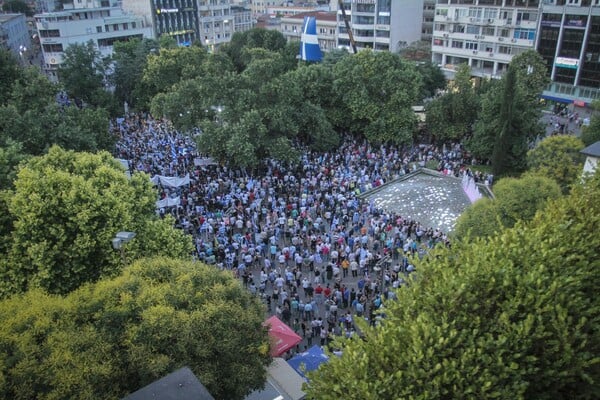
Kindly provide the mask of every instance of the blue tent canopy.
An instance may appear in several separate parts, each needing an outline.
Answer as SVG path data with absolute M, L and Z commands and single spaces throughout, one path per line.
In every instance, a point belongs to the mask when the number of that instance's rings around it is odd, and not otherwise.
M 300 353 L 296 355 L 288 361 L 291 367 L 299 373 L 302 377 L 306 379 L 304 373 L 310 371 L 316 370 L 321 363 L 327 362 L 328 358 L 323 351 L 318 345 L 310 347 L 306 352 Z

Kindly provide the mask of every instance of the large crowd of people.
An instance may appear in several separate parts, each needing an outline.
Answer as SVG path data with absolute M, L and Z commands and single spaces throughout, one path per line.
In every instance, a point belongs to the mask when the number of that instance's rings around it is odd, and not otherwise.
M 189 183 L 175 187 L 162 185 L 160 179 L 156 181 L 159 199 L 178 199 L 174 205 L 157 208 L 157 214 L 174 216 L 177 226 L 193 236 L 198 259 L 234 273 L 250 291 L 263 299 L 270 313 L 275 313 L 305 339 L 305 345 L 316 343 L 326 344 L 332 335 L 354 335 L 354 318 L 364 318 L 375 324 L 375 312 L 394 292 L 388 289 L 403 286 L 407 275 L 414 271 L 410 256 L 441 243 L 449 245 L 445 232 L 379 208 L 371 202 L 362 200 L 360 195 L 433 160 L 444 173 L 458 175 L 465 172 L 468 164 L 459 145 L 441 149 L 426 145 L 403 148 L 388 146 L 375 147 L 349 138 L 334 152 L 319 153 L 306 149 L 297 165 L 285 165 L 274 160 L 264 160 L 264 165 L 254 174 L 214 163 L 197 149 L 193 136 L 199 132 L 180 133 L 167 121 L 137 113 L 113 122 L 113 131 L 118 137 L 116 157 L 127 160 L 132 171 L 143 171 L 152 176 L 189 177 Z

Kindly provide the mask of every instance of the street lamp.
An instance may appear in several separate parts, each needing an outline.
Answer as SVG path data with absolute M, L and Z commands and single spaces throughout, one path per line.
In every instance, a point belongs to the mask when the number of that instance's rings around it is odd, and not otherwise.
M 122 263 L 125 265 L 125 252 L 124 245 L 130 241 L 136 236 L 136 232 L 122 231 L 116 234 L 115 238 L 112 239 L 112 245 L 115 250 L 120 250 Z

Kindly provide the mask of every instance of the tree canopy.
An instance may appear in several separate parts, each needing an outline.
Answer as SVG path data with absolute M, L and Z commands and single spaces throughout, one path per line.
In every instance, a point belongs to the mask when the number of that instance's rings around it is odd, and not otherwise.
M 584 147 L 584 143 L 578 138 L 568 135 L 549 136 L 539 142 L 537 146 L 528 152 L 527 157 L 527 161 L 530 171 L 554 179 L 560 186 L 565 194 L 581 175 L 583 163 L 583 156 L 579 153 Z
M 456 227 L 453 235 L 459 238 L 472 237 L 488 237 L 504 228 L 511 228 L 519 221 L 528 221 L 534 218 L 537 211 L 543 209 L 550 200 L 556 199 L 562 195 L 559 185 L 553 179 L 531 173 L 527 173 L 518 178 L 504 178 L 494 185 L 494 191 L 495 199 L 480 199 L 466 209 L 464 213 L 458 218 Z
M 8 200 L 8 210 L 14 221 L 7 253 L 3 255 L 0 265 L 1 286 L 0 295 L 5 296 L 35 287 L 41 288 L 51 293 L 67 293 L 86 283 L 117 274 L 123 266 L 119 253 L 112 248 L 111 242 L 118 231 L 133 231 L 138 235 L 127 248 L 128 259 L 154 255 L 189 256 L 192 249 L 191 239 L 180 231 L 174 229 L 171 220 L 157 220 L 154 210 L 156 195 L 147 176 L 143 174 L 135 174 L 129 180 L 119 163 L 107 152 L 95 154 L 66 151 L 58 147 L 52 147 L 47 155 L 30 159 L 18 172 L 14 192 Z
M 309 373 L 308 398 L 323 400 L 345 398 L 376 399 L 406 398 L 417 399 L 461 398 L 474 399 L 591 399 L 600 397 L 600 372 L 598 355 L 600 351 L 600 300 L 594 295 L 600 275 L 600 237 L 596 234 L 600 228 L 600 172 L 583 186 L 576 186 L 570 195 L 552 202 L 529 223 L 520 222 L 488 240 L 457 242 L 449 249 L 441 247 L 422 260 L 416 260 L 416 279 L 397 291 L 397 301 L 385 302 L 385 317 L 381 325 L 373 328 L 362 326 L 364 339 L 347 339 L 337 343 L 344 351 L 341 357 L 333 357 L 313 373 Z
M 249 391 L 261 387 L 265 379 L 265 366 L 270 360 L 267 330 L 261 326 L 264 319 L 264 307 L 229 274 L 198 263 L 167 258 L 137 260 L 118 277 L 86 285 L 64 297 L 49 295 L 37 289 L 0 302 L 0 398 L 19 400 L 68 398 L 73 399 L 119 399 L 183 366 L 189 366 L 216 399 L 242 399 Z

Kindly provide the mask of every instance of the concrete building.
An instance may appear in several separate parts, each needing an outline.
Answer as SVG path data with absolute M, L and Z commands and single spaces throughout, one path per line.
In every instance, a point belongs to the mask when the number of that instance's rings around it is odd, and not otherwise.
M 433 36 L 433 32 L 435 13 L 435 0 L 424 0 L 423 5 L 423 17 L 421 31 L 421 40 L 424 41 L 431 42 Z
M 176 40 L 178 44 L 187 46 L 193 42 L 200 39 L 200 35 L 198 5 L 196 0 L 123 0 L 122 5 L 123 9 L 139 16 L 143 18 L 145 25 L 152 27 L 154 37 L 159 37 L 163 35 L 171 36 Z
M 51 79 L 56 79 L 56 70 L 63 60 L 64 50 L 71 44 L 82 44 L 92 40 L 97 48 L 104 57 L 112 54 L 113 43 L 117 41 L 126 41 L 133 38 L 153 37 L 153 32 L 151 27 L 147 25 L 141 17 L 126 13 L 116 4 L 108 5 L 106 1 L 90 0 L 77 0 L 77 9 L 74 4 L 64 4 L 64 11 L 38 14 L 34 17 L 39 37 L 44 63 L 43 68 Z
M 421 40 L 424 2 L 423 0 L 344 0 L 345 10 L 350 19 L 350 24 L 358 50 L 368 48 L 380 51 L 387 51 L 396 52 L 411 43 Z M 336 7 L 338 18 L 338 47 L 350 48 L 350 42 L 348 33 L 346 29 L 341 10 L 333 2 L 329 4 Z
M 249 30 L 253 28 L 254 24 L 251 10 L 246 7 L 235 5 L 231 5 L 231 12 L 233 16 L 234 24 L 234 32 L 244 32 Z
M 31 37 L 28 28 L 26 18 L 24 14 L 0 14 L 0 47 L 4 48 L 11 51 L 24 64 L 28 63 L 28 58 L 31 50 Z
M 543 98 L 565 103 L 573 103 L 577 106 L 584 106 L 596 99 L 600 99 L 600 0 L 544 0 L 542 6 L 537 28 L 540 34 L 536 36 L 537 50 L 547 62 L 552 83 L 543 94 Z
M 459 64 L 468 63 L 474 76 L 493 78 L 499 78 L 505 71 L 512 57 L 527 50 L 535 49 L 535 44 L 539 11 L 539 0 L 463 0 L 459 3 L 453 0 L 437 0 L 432 45 L 432 61 L 439 65 L 449 78 L 453 77 L 455 69 Z
M 316 18 L 318 40 L 321 51 L 325 52 L 337 48 L 337 17 L 335 12 L 312 11 L 281 18 L 281 31 L 288 42 L 293 41 L 300 41 L 301 37 L 304 18 L 310 16 Z
M 200 30 L 200 37 L 204 44 L 213 50 L 223 43 L 229 42 L 234 31 L 235 22 L 231 7 L 233 2 L 229 0 L 198 0 L 198 6 Z
M 276 7 L 281 6 L 289 2 L 286 0 L 252 0 L 251 5 L 251 10 L 254 17 L 261 15 L 267 14 L 267 8 L 272 7 Z

